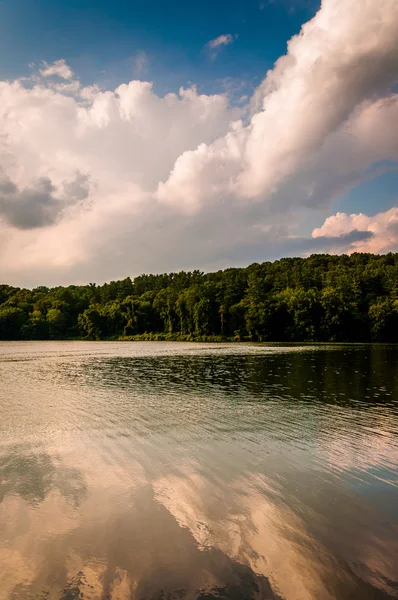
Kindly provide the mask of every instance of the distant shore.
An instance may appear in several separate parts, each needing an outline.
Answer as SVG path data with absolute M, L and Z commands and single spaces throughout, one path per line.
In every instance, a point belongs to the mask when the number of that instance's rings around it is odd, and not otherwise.
M 313 255 L 307 258 L 289 258 L 210 273 L 198 271 L 144 275 L 98 285 L 94 284 L 51 288 L 42 286 L 32 289 L 17 288 L 4 284 L 0 286 L 0 340 L 58 340 L 75 339 L 137 341 L 226 342 L 331 342 L 398 342 L 398 253 L 378 255 L 356 253 L 349 256 Z

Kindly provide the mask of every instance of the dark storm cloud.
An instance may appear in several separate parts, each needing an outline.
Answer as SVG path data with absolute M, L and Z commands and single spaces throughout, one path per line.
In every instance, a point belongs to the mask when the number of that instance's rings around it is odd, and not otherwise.
M 26 230 L 40 228 L 52 225 L 56 222 L 65 208 L 70 205 L 87 198 L 89 191 L 89 181 L 87 175 L 77 173 L 75 178 L 71 181 L 63 183 L 61 195 L 49 178 L 45 177 L 39 178 L 29 187 L 19 189 L 9 177 L 3 177 L 0 181 L 0 216 L 10 225 L 18 229 Z

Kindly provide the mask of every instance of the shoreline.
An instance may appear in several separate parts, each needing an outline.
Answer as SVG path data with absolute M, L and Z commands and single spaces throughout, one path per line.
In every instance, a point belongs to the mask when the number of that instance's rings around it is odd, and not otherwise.
M 38 339 L 34 340 L 22 339 L 14 339 L 0 340 L 0 344 L 13 342 L 22 343 L 43 343 L 66 342 L 109 343 L 148 342 L 170 343 L 215 344 L 250 344 L 272 346 L 367 346 L 398 346 L 397 342 L 351 341 L 284 341 L 240 339 L 226 337 L 221 339 L 216 336 L 200 336 L 196 337 L 188 336 L 180 336 L 166 337 L 171 334 L 147 334 L 149 335 L 126 336 L 122 336 L 118 338 L 106 338 L 94 339 L 78 337 L 74 337 L 50 339 Z

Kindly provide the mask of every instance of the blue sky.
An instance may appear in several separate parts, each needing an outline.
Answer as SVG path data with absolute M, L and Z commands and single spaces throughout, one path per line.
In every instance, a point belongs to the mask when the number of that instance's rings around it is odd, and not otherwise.
M 63 57 L 86 83 L 97 82 L 106 87 L 114 87 L 119 83 L 137 75 L 149 78 L 159 93 L 176 90 L 179 86 L 194 82 L 200 90 L 209 93 L 222 90 L 229 79 L 235 80 L 240 87 L 252 90 L 279 56 L 285 53 L 287 40 L 299 31 L 302 24 L 314 15 L 319 6 L 318 0 L 248 0 L 244 1 L 208 0 L 188 2 L 180 0 L 169 2 L 158 0 L 142 1 L 110 0 L 1 0 L 0 5 L 0 53 L 7 58 L 0 63 L 0 78 L 11 78 L 26 75 L 28 64 L 45 60 L 49 63 Z M 204 48 L 207 42 L 224 33 L 231 33 L 238 36 L 232 44 L 219 53 L 216 60 L 210 60 Z M 137 73 L 135 67 L 136 58 L 144 53 L 148 59 L 145 69 Z
M 140 272 L 184 268 L 217 268 L 302 251 L 387 251 L 395 248 L 395 212 L 398 202 L 398 158 L 393 132 L 398 87 L 398 13 L 396 0 L 381 0 L 374 4 L 353 0 L 303 0 L 187 1 L 67 0 L 0 0 L 0 83 L 4 109 L 0 129 L 0 216 L 6 242 L 0 248 L 0 262 L 10 281 L 20 283 L 79 281 L 94 273 L 99 280 Z M 116 236 L 111 224 L 119 219 L 123 222 L 122 250 L 115 251 Z M 108 254 L 81 232 L 92 230 L 92 237 L 101 236 Z M 293 38 L 288 57 L 269 75 L 277 60 L 288 52 L 288 42 Z M 37 257 L 37 265 L 19 258 L 24 252 Z M 131 84 L 132 79 L 152 83 L 152 88 Z M 119 258 L 121 254 L 136 256 L 132 264 Z M 178 97 L 179 87 L 197 90 Z M 53 246 L 54 261 L 48 259 L 48 245 Z M 170 91 L 178 95 L 172 100 L 164 98 Z M 335 213 L 347 213 L 347 218 L 335 219 Z M 160 241 L 148 243 L 155 231 Z M 353 246 L 345 244 L 352 230 Z

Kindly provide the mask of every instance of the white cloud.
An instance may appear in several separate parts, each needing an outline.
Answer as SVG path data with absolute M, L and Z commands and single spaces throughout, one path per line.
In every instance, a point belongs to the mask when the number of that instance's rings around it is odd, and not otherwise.
M 82 87 L 64 60 L 45 66 L 40 76 L 29 81 L 0 82 L 0 203 L 0 268 L 3 280 L 15 283 L 54 283 L 115 278 L 138 272 L 185 268 L 215 268 L 317 249 L 356 247 L 398 249 L 394 236 L 383 247 L 383 229 L 378 233 L 355 226 L 350 229 L 324 230 L 307 240 L 295 236 L 295 228 L 308 210 L 326 207 L 353 186 L 398 161 L 398 139 L 393 124 L 398 122 L 398 95 L 392 91 L 398 79 L 397 0 L 363 1 L 349 0 L 325 0 L 318 14 L 289 43 L 287 56 L 281 57 L 257 90 L 248 107 L 229 108 L 226 95 L 200 95 L 194 87 L 161 97 L 155 94 L 150 83 L 136 80 L 104 92 L 97 86 Z M 50 79 L 52 75 L 59 75 L 65 82 Z
M 398 4 L 393 0 L 359 3 L 355 0 L 326 0 L 318 14 L 304 26 L 300 34 L 290 40 L 287 55 L 279 59 L 256 93 L 257 109 L 246 129 L 235 136 L 236 145 L 229 136 L 216 142 L 205 151 L 202 146 L 197 153 L 197 159 L 191 154 L 185 159 L 180 158 L 169 180 L 162 187 L 162 197 L 167 198 L 167 189 L 170 188 L 170 199 L 174 198 L 175 182 L 182 177 L 187 191 L 188 165 L 191 172 L 193 186 L 197 185 L 197 174 L 192 172 L 194 163 L 200 171 L 206 161 L 206 172 L 212 171 L 212 187 L 216 194 L 230 192 L 232 187 L 237 196 L 249 198 L 271 196 L 281 183 L 293 175 L 310 160 L 314 160 L 330 137 L 340 129 L 350 125 L 354 110 L 359 111 L 364 102 L 371 103 L 388 92 L 398 79 L 398 45 L 397 41 Z M 383 145 L 383 138 L 379 135 L 378 145 Z M 235 155 L 238 143 L 240 155 Z M 223 170 L 218 168 L 219 163 L 223 163 Z M 359 147 L 355 155 L 362 154 Z M 397 104 L 395 97 L 393 110 Z
M 208 43 L 209 48 L 214 49 L 224 45 L 228 45 L 233 42 L 233 38 L 232 34 L 223 34 L 214 39 L 210 40 Z
M 387 211 L 370 216 L 361 213 L 348 215 L 340 212 L 327 218 L 321 227 L 313 230 L 312 237 L 317 238 L 322 236 L 328 238 L 333 237 L 337 237 L 348 234 L 354 231 L 367 232 L 371 234 L 367 238 L 350 243 L 345 250 L 348 252 L 363 252 L 384 253 L 398 250 L 398 208 L 395 207 Z
M 223 34 L 209 41 L 206 46 L 210 53 L 209 55 L 211 60 L 215 59 L 223 46 L 229 45 L 235 40 L 233 39 L 238 37 L 237 35 L 233 36 L 233 35 L 229 33 L 227 34 Z
M 40 69 L 40 74 L 44 77 L 48 77 L 57 76 L 63 79 L 68 80 L 73 78 L 73 72 L 71 68 L 67 65 L 64 59 L 61 59 L 56 61 L 51 64 L 47 64 L 44 60 L 42 69 Z

